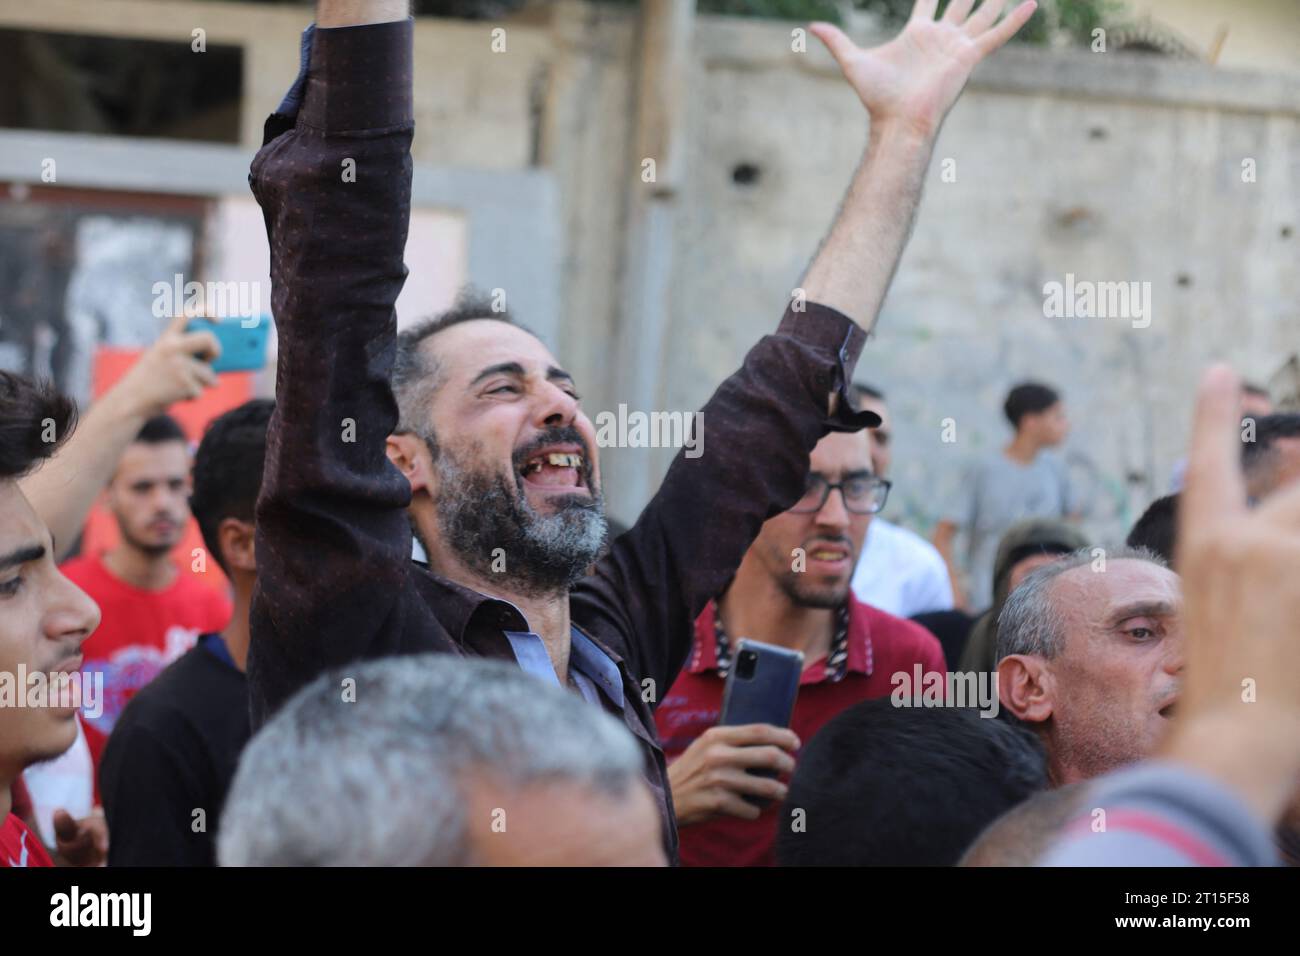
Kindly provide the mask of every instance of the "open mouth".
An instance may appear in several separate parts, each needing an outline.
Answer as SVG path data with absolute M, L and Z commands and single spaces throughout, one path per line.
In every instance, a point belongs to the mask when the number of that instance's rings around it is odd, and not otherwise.
M 567 490 L 586 489 L 587 461 L 581 450 L 573 447 L 559 448 L 553 447 L 540 450 L 525 459 L 519 469 L 519 476 L 525 484 L 538 488 Z
M 1165 719 L 1172 719 L 1176 712 L 1177 706 L 1177 699 L 1168 703 L 1163 707 L 1158 710 L 1158 715 Z
M 808 558 L 814 561 L 832 564 L 848 562 L 851 553 L 849 548 L 843 545 L 818 542 L 808 547 L 805 552 Z

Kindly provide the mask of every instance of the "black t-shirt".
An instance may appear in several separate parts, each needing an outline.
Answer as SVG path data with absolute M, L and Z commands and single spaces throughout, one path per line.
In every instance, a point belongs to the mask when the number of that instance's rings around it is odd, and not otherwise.
M 99 769 L 100 791 L 109 830 L 109 866 L 213 866 L 220 813 L 241 752 L 251 734 L 246 676 L 234 666 L 219 636 L 210 633 L 133 697 L 111 732 Z

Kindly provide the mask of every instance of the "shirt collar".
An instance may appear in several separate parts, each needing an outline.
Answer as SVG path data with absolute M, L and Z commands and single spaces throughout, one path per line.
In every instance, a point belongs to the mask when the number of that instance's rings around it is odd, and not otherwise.
M 591 639 L 571 624 L 570 665 L 571 671 L 584 677 L 609 701 L 619 709 L 623 710 L 624 696 L 621 674 L 617 663 Z M 507 630 L 504 633 L 514 653 L 516 661 L 524 671 L 545 681 L 560 686 L 549 654 L 539 634 L 528 630 Z
M 571 625 L 571 664 L 592 679 L 605 696 L 621 710 L 624 705 L 624 692 L 622 678 L 618 665 L 604 650 L 575 626 Z
M 864 606 L 850 592 L 848 599 L 848 621 L 846 670 L 868 676 L 874 672 L 874 650 L 868 618 L 863 610 Z M 711 601 L 695 621 L 695 637 L 686 670 L 694 675 L 707 671 L 720 672 L 716 645 L 717 633 L 715 625 L 716 603 Z M 822 680 L 826 679 L 824 669 Z
M 874 671 L 874 648 L 868 616 L 865 610 L 866 606 L 862 603 L 850 592 L 848 599 L 849 622 L 848 627 L 848 656 L 847 669 L 870 677 Z
M 425 600 L 437 609 L 440 622 L 460 645 L 465 646 L 471 625 L 502 631 L 510 630 L 527 632 L 529 628 L 526 620 L 518 608 L 506 601 L 489 597 L 421 567 L 421 573 L 415 575 L 418 589 L 431 592 Z
M 440 591 L 439 614 L 449 631 L 463 647 L 466 642 L 467 632 L 472 624 L 519 637 L 531 634 L 541 646 L 541 638 L 533 634 L 524 614 L 509 601 L 489 597 L 428 571 L 416 576 L 424 585 Z M 593 681 L 603 694 L 621 710 L 625 700 L 622 678 L 617 658 L 571 624 L 571 660 L 574 667 Z M 508 641 L 518 660 L 520 644 L 516 639 Z

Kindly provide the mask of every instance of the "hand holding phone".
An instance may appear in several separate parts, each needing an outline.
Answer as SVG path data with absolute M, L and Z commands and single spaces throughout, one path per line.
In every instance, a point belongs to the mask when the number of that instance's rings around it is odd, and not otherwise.
M 216 338 L 220 347 L 220 354 L 210 366 L 215 373 L 259 370 L 265 367 L 271 318 L 264 316 L 250 318 L 233 317 L 219 320 L 193 319 L 186 328 L 187 332 L 210 331 Z
M 758 818 L 763 804 L 785 800 L 788 786 L 776 777 L 793 773 L 793 755 L 802 744 L 791 730 L 766 724 L 750 724 L 736 726 L 713 726 L 695 739 L 668 767 L 669 782 L 679 826 L 687 826 L 725 815 L 751 820 Z M 752 769 L 769 771 L 761 776 L 747 772 Z
M 155 342 L 142 353 L 107 394 L 115 396 L 129 414 L 147 417 L 161 413 L 174 403 L 195 399 L 205 390 L 218 384 L 210 363 L 219 355 L 220 347 L 208 324 L 194 331 L 187 331 L 187 319 L 182 316 L 171 321 Z
M 668 768 L 668 780 L 680 824 L 686 826 L 721 814 L 755 820 L 766 805 L 785 799 L 785 785 L 777 777 L 794 771 L 794 752 L 800 748 L 800 739 L 788 728 L 803 671 L 803 653 L 758 641 L 740 640 L 723 695 L 723 712 L 719 724 L 698 737 Z

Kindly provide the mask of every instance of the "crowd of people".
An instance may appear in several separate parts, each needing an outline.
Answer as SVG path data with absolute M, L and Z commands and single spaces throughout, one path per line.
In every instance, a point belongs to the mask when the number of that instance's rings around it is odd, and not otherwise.
M 920 0 L 900 37 L 864 50 L 831 25 L 814 25 L 870 116 L 869 144 L 835 220 L 774 333 L 759 340 L 703 408 L 709 453 L 678 456 L 634 525 L 613 535 L 605 516 L 596 433 L 561 362 L 509 314 L 473 297 L 398 334 L 395 315 L 410 208 L 413 54 L 406 0 L 319 0 L 298 80 L 269 123 L 249 181 L 266 217 L 279 354 L 274 399 L 253 399 L 214 418 L 193 451 L 168 408 L 213 386 L 217 339 L 178 320 L 85 415 L 47 385 L 0 372 L 0 673 L 46 675 L 57 692 L 40 707 L 0 698 L 0 866 L 97 865 L 1263 865 L 1300 859 L 1300 414 L 1274 412 L 1267 392 L 1216 366 L 1201 382 L 1188 457 L 1118 549 L 1092 540 L 1056 448 L 1069 432 L 1061 393 L 1043 382 L 1014 383 L 1003 407 L 1012 433 L 1006 446 L 969 465 L 962 498 L 944 504 L 931 541 L 886 518 L 894 425 L 884 391 L 854 376 L 912 224 L 937 131 L 973 68 L 1020 29 L 1035 5 L 953 0 L 936 20 L 936 0 Z M 726 722 L 740 639 L 797 651 L 804 661 L 789 724 Z M 109 509 L 120 533 L 111 550 L 68 556 L 95 501 Z M 192 516 L 227 591 L 197 581 L 176 548 Z

